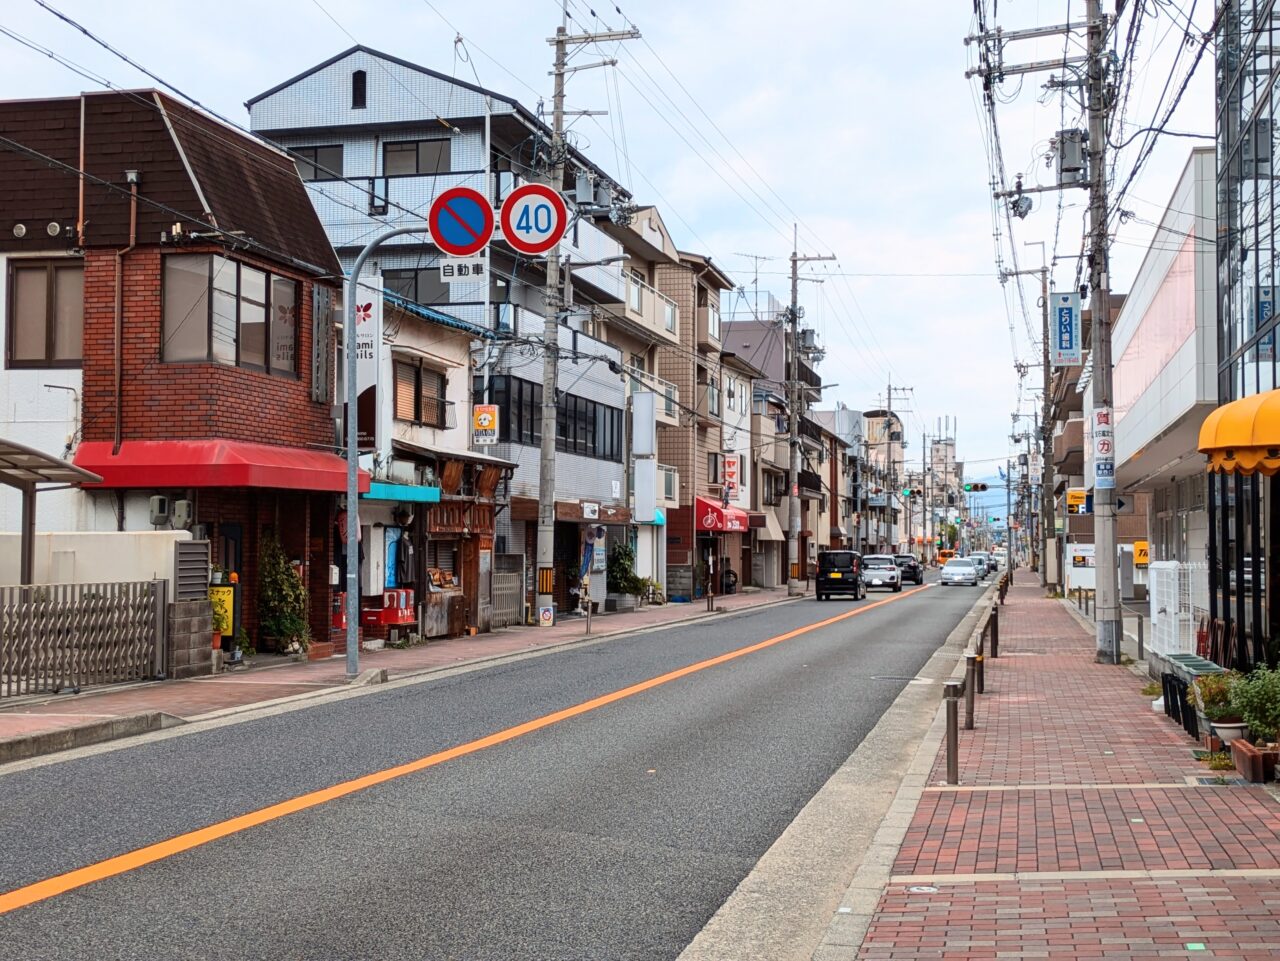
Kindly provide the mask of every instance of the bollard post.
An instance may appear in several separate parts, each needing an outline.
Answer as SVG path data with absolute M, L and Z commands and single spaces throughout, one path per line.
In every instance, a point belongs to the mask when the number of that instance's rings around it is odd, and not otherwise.
M 976 655 L 972 653 L 965 653 L 965 676 L 964 687 L 965 715 L 964 730 L 974 730 L 974 697 L 976 681 Z
M 944 693 L 946 716 L 947 783 L 953 785 L 958 784 L 958 711 L 960 692 L 960 683 L 955 681 L 947 681 L 944 687 Z
M 993 603 L 991 614 L 990 624 L 991 628 L 991 658 L 999 658 L 999 607 Z
M 1139 614 L 1137 626 L 1138 660 L 1145 660 L 1144 645 L 1144 618 Z
M 985 660 L 983 654 L 979 652 L 975 660 L 976 666 L 976 694 L 985 694 L 985 670 L 984 666 Z

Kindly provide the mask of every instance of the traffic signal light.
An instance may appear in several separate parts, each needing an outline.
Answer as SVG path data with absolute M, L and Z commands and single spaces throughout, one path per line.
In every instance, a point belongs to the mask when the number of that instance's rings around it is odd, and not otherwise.
M 982 492 L 988 490 L 988 484 L 984 483 L 964 483 L 964 490 L 967 492 Z
M 913 492 L 911 488 L 904 488 L 900 491 L 903 498 L 908 498 L 912 496 Z
M 993 516 L 989 518 L 989 523 L 997 523 L 1002 519 L 997 516 Z
M 905 487 L 900 491 L 903 498 L 919 497 L 923 495 L 923 490 L 919 488 L 913 488 Z

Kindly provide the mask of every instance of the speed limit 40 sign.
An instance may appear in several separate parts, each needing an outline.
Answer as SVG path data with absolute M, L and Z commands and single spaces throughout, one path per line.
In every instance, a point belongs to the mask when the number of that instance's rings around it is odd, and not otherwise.
M 564 235 L 568 221 L 567 206 L 557 191 L 543 184 L 525 184 L 512 191 L 504 201 L 500 213 L 500 223 L 504 239 L 516 251 L 530 256 L 543 254 L 555 247 Z

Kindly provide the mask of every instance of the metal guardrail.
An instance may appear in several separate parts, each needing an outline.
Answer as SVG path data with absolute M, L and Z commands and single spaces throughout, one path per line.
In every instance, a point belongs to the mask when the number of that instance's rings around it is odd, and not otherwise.
M 167 616 L 167 581 L 7 586 L 0 587 L 0 697 L 76 690 L 87 685 L 142 680 L 158 676 L 164 672 L 164 633 Z

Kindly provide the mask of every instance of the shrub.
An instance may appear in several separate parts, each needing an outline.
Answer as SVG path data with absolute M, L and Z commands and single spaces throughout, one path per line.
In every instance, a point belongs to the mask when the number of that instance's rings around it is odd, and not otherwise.
M 1230 704 L 1248 726 L 1252 735 L 1265 742 L 1273 742 L 1280 733 L 1280 670 L 1273 670 L 1261 665 L 1250 674 L 1238 680 L 1231 686 Z
M 1232 705 L 1232 689 L 1240 680 L 1240 674 L 1234 671 L 1200 676 L 1194 681 L 1200 708 L 1210 721 L 1225 722 L 1239 721 L 1238 709 Z
M 263 535 L 259 554 L 258 599 L 259 624 L 262 635 L 276 639 L 286 649 L 306 650 L 311 638 L 308 616 L 308 596 L 306 588 L 291 566 L 282 546 L 273 534 Z
M 643 592 L 644 580 L 635 573 L 635 553 L 628 543 L 620 541 L 612 544 L 609 551 L 606 570 L 607 588 L 608 592 L 614 594 L 637 595 Z

